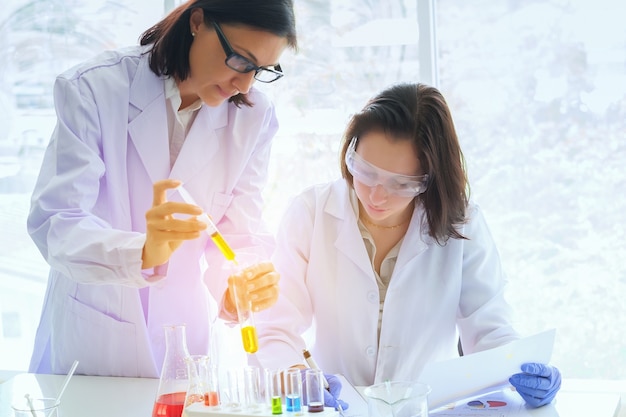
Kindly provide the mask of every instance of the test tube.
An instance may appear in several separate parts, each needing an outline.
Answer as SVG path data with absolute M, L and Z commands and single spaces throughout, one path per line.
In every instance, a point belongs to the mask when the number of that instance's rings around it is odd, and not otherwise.
M 220 405 L 219 390 L 219 374 L 217 366 L 210 361 L 207 367 L 207 387 L 206 391 L 204 395 L 204 404 L 207 406 L 217 407 Z
M 239 295 L 237 295 L 236 284 L 232 291 L 235 298 L 239 324 L 240 323 L 241 332 L 244 349 L 247 353 L 255 353 L 258 349 L 258 339 L 255 326 L 253 320 L 252 308 L 248 299 L 244 281 L 238 283 L 244 291 L 239 290 Z M 216 246 L 227 260 L 231 261 L 233 266 L 238 266 L 237 260 L 234 252 L 223 237 L 209 216 L 203 212 L 198 218 L 209 226 L 204 231 L 209 235 Z M 180 184 L 176 189 L 184 201 L 189 204 L 198 205 L 186 189 Z
M 247 408 L 253 411 L 260 411 L 262 402 L 261 393 L 261 389 L 260 368 L 253 366 L 248 366 L 244 368 L 244 390 L 245 404 Z
M 204 211 L 198 218 L 209 226 L 204 230 L 210 237 L 216 246 L 227 260 L 232 261 L 236 263 L 235 254 L 223 237 L 212 220 Z M 198 205 L 188 191 L 181 185 L 176 188 L 184 202 L 198 206 Z
M 302 378 L 300 369 L 288 369 L 285 373 L 285 389 L 286 411 L 289 413 L 293 413 L 297 415 L 301 414 L 302 410 Z
M 236 263 L 234 251 L 230 247 L 221 234 L 218 230 L 216 226 L 210 218 L 205 212 L 198 218 L 209 226 L 205 230 L 210 236 L 212 240 L 217 247 L 223 255 L 227 260 L 232 261 Z
M 282 373 L 280 370 L 270 369 L 265 369 L 266 389 L 266 402 L 270 405 L 272 414 L 277 415 L 282 414 Z
M 324 394 L 323 394 L 325 378 L 322 371 L 318 369 L 307 369 L 305 375 L 307 400 L 308 412 L 311 413 L 320 412 L 324 411 Z
M 240 382 L 242 378 L 241 368 L 236 368 L 227 370 L 227 374 L 228 400 L 227 406 L 232 410 L 238 410 L 241 408 L 242 396 L 242 391 L 240 386 Z
M 238 318 L 244 350 L 249 354 L 253 354 L 257 351 L 259 346 L 257 333 L 254 321 L 254 315 L 251 302 L 248 295 L 247 283 L 253 272 L 252 269 L 257 264 L 259 259 L 258 254 L 251 252 L 240 252 L 241 263 L 236 265 L 232 264 L 228 281 L 228 285 L 234 301 Z

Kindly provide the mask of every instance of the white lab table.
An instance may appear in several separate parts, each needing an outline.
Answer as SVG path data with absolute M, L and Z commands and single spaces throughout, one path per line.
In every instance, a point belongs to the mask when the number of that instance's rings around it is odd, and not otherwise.
M 63 396 L 59 411 L 61 417 L 150 417 L 158 385 L 158 379 L 100 377 L 75 375 L 71 380 Z M 537 409 L 524 411 L 524 416 L 543 417 L 626 417 L 626 405 L 620 406 L 620 397 L 626 400 L 626 381 L 568 380 L 564 380 L 562 388 L 553 404 Z M 25 374 L 17 374 L 0 385 L 0 417 L 12 417 L 11 403 L 15 398 L 22 397 L 27 393 L 34 397 L 55 397 L 60 389 L 65 375 Z

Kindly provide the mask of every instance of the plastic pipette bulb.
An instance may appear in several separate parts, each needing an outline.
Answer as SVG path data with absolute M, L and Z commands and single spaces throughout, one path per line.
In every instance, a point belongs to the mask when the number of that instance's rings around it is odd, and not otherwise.
M 235 254 L 223 237 L 209 216 L 204 212 L 199 217 L 200 220 L 207 223 L 208 227 L 205 231 L 210 237 L 216 246 L 224 256 L 228 260 L 236 263 Z M 176 189 L 184 201 L 189 204 L 198 205 L 193 198 L 181 184 Z

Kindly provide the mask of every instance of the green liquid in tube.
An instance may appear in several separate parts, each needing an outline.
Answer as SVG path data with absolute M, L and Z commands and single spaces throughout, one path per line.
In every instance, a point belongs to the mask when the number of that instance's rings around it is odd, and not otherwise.
M 282 406 L 281 397 L 279 396 L 273 396 L 271 400 L 271 404 L 272 414 L 276 415 L 277 414 L 282 414 Z

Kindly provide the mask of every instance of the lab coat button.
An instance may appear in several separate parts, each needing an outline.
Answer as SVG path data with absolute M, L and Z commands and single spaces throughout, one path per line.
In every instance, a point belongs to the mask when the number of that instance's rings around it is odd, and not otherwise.
M 379 301 L 379 296 L 376 292 L 372 291 L 370 292 L 368 292 L 367 297 L 368 301 L 374 303 L 378 303 Z
M 374 356 L 375 354 L 375 348 L 371 346 L 366 349 L 366 354 L 369 356 Z

